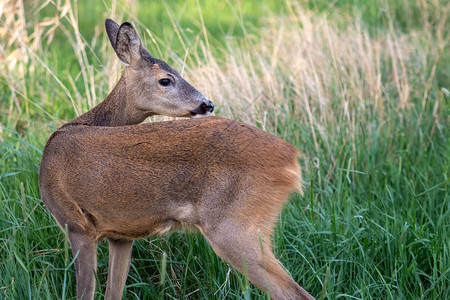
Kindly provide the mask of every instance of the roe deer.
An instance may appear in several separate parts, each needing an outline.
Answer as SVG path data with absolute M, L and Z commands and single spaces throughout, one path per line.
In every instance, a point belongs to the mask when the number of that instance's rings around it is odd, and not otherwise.
M 213 110 L 213 105 L 162 61 L 154 59 L 141 45 L 136 33 L 128 22 L 119 26 L 111 20 L 106 20 L 106 27 L 112 45 L 120 59 L 128 65 L 121 80 L 104 102 L 53 133 L 44 149 L 39 176 L 39 185 L 42 199 L 62 229 L 67 228 L 75 263 L 78 299 L 93 299 L 95 287 L 95 271 L 97 264 L 97 243 L 105 237 L 109 243 L 109 266 L 105 299 L 121 299 L 129 268 L 133 240 L 151 235 L 160 234 L 185 226 L 197 228 L 206 238 L 218 256 L 231 264 L 274 299 L 314 299 L 293 280 L 276 260 L 271 250 L 271 236 L 276 219 L 292 191 L 301 189 L 299 182 L 301 175 L 297 160 L 298 150 L 282 140 L 256 128 L 223 118 L 209 117 L 191 120 L 179 120 L 128 126 L 120 126 L 141 122 L 147 115 L 156 114 L 183 116 L 206 115 Z M 171 82 L 166 86 L 164 79 Z

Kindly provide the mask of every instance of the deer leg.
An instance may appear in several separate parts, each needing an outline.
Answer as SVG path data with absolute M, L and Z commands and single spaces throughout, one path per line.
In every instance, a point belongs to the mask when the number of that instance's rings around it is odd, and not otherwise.
M 77 287 L 77 299 L 89 300 L 94 298 L 95 286 L 95 278 L 94 273 L 97 267 L 97 241 L 89 235 L 83 232 L 69 230 L 68 235 L 72 250 L 72 253 L 75 258 L 76 281 Z
M 108 239 L 109 247 L 109 258 L 108 275 L 105 299 L 109 300 L 118 299 L 122 299 L 123 290 L 129 270 L 133 240 L 122 240 Z
M 294 281 L 281 266 L 275 258 L 270 248 L 270 234 L 263 234 L 244 226 L 240 228 L 235 223 L 228 221 L 215 226 L 213 230 L 201 230 L 216 253 L 224 260 L 231 263 L 238 271 L 247 276 L 252 283 L 261 288 L 264 292 L 269 293 L 272 299 L 315 299 Z

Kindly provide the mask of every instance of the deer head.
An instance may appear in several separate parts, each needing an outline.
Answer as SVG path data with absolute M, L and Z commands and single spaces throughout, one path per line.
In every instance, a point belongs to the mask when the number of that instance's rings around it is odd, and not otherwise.
M 119 59 L 127 66 L 125 71 L 127 76 L 127 88 L 131 92 L 135 108 L 149 114 L 158 114 L 176 117 L 178 116 L 193 117 L 210 115 L 214 108 L 213 103 L 204 96 L 185 80 L 181 77 L 179 73 L 172 68 L 165 62 L 152 56 L 147 49 L 144 48 L 137 33 L 131 24 L 126 22 L 120 26 L 111 19 L 106 19 L 105 24 L 106 30 L 111 44 Z
M 122 77 L 108 97 L 97 106 L 69 123 L 73 125 L 80 124 L 98 126 L 121 126 L 141 123 L 147 117 L 153 115 L 162 115 L 176 117 L 199 117 L 209 115 L 214 109 L 213 103 L 182 78 L 179 73 L 162 60 L 153 57 L 143 45 L 137 33 L 131 24 L 126 22 L 120 26 L 111 19 L 106 19 L 105 26 L 111 44 L 118 57 L 126 66 Z

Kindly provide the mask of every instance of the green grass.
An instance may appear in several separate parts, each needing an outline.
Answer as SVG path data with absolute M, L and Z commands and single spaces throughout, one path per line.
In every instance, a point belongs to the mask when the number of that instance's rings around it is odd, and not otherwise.
M 23 17 L 19 8 L 5 5 L 0 18 L 0 46 L 5 52 L 0 57 L 0 299 L 73 299 L 76 295 L 74 269 L 65 236 L 41 202 L 37 181 L 42 150 L 50 134 L 62 124 L 102 100 L 117 80 L 121 70 L 103 32 L 103 20 L 114 10 L 118 21 L 133 20 L 150 51 L 184 71 L 184 76 L 215 102 L 218 114 L 258 126 L 292 143 L 302 151 L 305 196 L 294 194 L 282 214 L 274 238 L 276 256 L 297 282 L 318 299 L 450 299 L 449 219 L 449 197 L 450 143 L 448 138 L 449 102 L 448 4 L 443 1 L 336 1 L 331 5 L 326 1 L 266 1 L 254 8 L 254 3 L 190 1 L 180 1 L 130 5 L 119 0 L 115 7 L 98 1 L 93 5 L 81 0 L 67 10 L 50 3 L 37 13 L 37 7 L 25 7 Z M 148 238 L 135 242 L 126 289 L 127 299 L 175 298 L 180 299 L 264 299 L 264 295 L 229 265 L 218 259 L 202 235 L 194 233 L 173 233 L 165 236 Z M 97 299 L 103 299 L 107 275 L 108 246 L 104 243 L 99 248 Z

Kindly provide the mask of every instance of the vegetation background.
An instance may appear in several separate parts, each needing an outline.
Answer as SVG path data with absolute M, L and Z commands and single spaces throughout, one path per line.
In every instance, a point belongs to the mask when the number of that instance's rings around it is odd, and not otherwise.
M 72 299 L 76 296 L 74 270 L 67 240 L 41 202 L 37 182 L 42 150 L 50 134 L 61 125 L 99 103 L 117 82 L 123 68 L 109 45 L 104 29 L 104 18 L 133 22 L 151 53 L 169 62 L 216 104 L 216 114 L 257 126 L 290 142 L 301 150 L 306 195 L 293 195 L 281 216 L 274 239 L 276 256 L 302 286 L 318 299 L 450 299 L 449 222 L 449 192 L 450 149 L 448 129 L 450 119 L 449 90 L 449 2 L 442 0 L 336 0 L 332 1 L 284 0 L 237 1 L 175 0 L 133 1 L 43 0 L 39 1 L 1 0 L 0 5 L 0 299 Z M 217 257 L 201 235 L 174 233 L 166 236 L 143 239 L 135 244 L 126 289 L 126 299 L 261 299 L 266 297 L 232 268 Z M 107 246 L 100 244 L 96 298 L 102 299 L 107 275 Z M 150 121 L 166 120 L 160 117 Z

